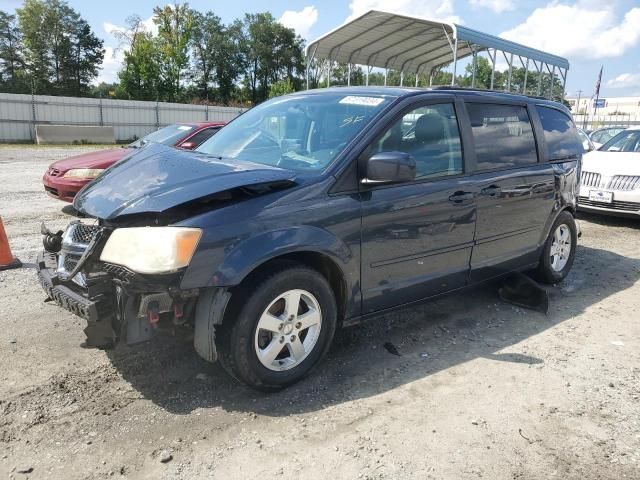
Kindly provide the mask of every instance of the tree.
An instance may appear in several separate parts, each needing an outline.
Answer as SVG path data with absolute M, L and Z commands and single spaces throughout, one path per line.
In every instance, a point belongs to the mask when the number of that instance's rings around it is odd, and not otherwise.
M 124 53 L 124 66 L 118 74 L 120 83 L 116 92 L 116 97 L 142 100 L 159 100 L 162 88 L 161 64 L 162 58 L 157 40 L 149 32 L 138 32 L 130 49 Z
M 160 64 L 166 100 L 174 101 L 179 97 L 181 90 L 181 82 L 189 65 L 189 50 L 193 25 L 193 11 L 185 4 L 168 5 L 164 7 L 155 7 L 153 21 L 158 27 L 158 44 L 161 60 Z
M 194 66 L 194 74 L 197 87 L 205 99 L 209 99 L 210 90 L 216 73 L 216 67 L 222 54 L 222 45 L 224 34 L 224 26 L 220 18 L 212 12 L 208 12 L 205 14 L 198 12 L 193 12 L 193 32 L 191 41 L 193 54 Z
M 364 72 L 360 66 L 353 64 L 335 64 L 331 70 L 331 74 L 332 78 L 331 83 L 333 85 L 364 85 L 365 82 L 364 77 Z M 351 78 L 349 79 L 349 74 Z
M 254 14 L 246 14 L 239 35 L 242 52 L 245 58 L 245 68 L 244 83 L 250 92 L 251 102 L 256 103 L 267 98 L 269 85 L 287 77 L 297 89 L 301 84 L 300 73 L 304 71 L 303 52 L 303 40 L 291 29 L 285 27 L 278 23 L 269 12 Z
M 491 85 L 492 65 L 487 58 L 478 56 L 476 62 L 476 69 L 475 88 L 491 89 Z M 459 78 L 457 83 L 461 86 L 466 87 L 471 87 L 473 76 L 473 64 L 469 63 L 465 68 L 465 75 Z M 501 72 L 496 71 L 494 75 L 494 89 L 502 86 L 504 80 Z
M 97 75 L 104 56 L 103 42 L 95 36 L 87 22 L 63 0 L 25 0 L 23 8 L 17 10 L 20 28 L 23 38 L 27 71 L 32 80 L 35 90 L 50 93 L 72 93 L 78 95 L 88 90 L 89 85 Z
M 296 91 L 293 84 L 288 78 L 284 80 L 280 80 L 272 84 L 269 89 L 269 98 L 272 98 L 290 93 L 292 93 Z
M 90 84 L 97 76 L 104 57 L 103 42 L 94 35 L 90 27 L 86 21 L 80 18 L 72 25 L 72 29 L 68 38 L 70 54 L 66 59 L 63 70 L 66 85 L 68 86 L 67 91 L 70 91 L 77 95 L 88 93 Z
M 309 88 L 320 88 L 322 82 L 321 81 L 324 75 L 326 75 L 327 69 L 330 62 L 326 59 L 314 58 L 310 61 L 307 59 L 309 62 L 308 66 L 308 70 Z
M 24 59 L 22 54 L 21 41 L 21 35 L 15 15 L 10 15 L 3 11 L 0 11 L 0 86 L 3 90 L 11 92 L 21 92 L 28 91 L 28 86 L 25 81 L 24 74 Z
M 244 38 L 242 34 L 242 23 L 239 21 L 235 21 L 224 30 L 220 45 L 220 54 L 217 59 L 216 66 L 216 74 L 218 86 L 217 93 L 217 99 L 226 105 L 230 102 L 236 88 L 236 83 L 241 73 L 246 69 L 247 61 L 243 54 Z

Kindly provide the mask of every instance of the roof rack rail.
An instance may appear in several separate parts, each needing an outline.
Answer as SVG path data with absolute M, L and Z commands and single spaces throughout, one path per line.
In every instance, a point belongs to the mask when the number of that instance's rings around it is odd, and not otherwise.
M 483 92 L 498 93 L 508 95 L 521 96 L 534 99 L 546 100 L 546 101 L 550 100 L 547 97 L 535 95 L 521 93 L 515 92 L 510 92 L 502 90 L 490 89 L 477 88 L 469 87 L 453 86 L 443 85 L 435 85 L 427 88 L 434 90 L 447 90 L 462 91 L 479 92 Z

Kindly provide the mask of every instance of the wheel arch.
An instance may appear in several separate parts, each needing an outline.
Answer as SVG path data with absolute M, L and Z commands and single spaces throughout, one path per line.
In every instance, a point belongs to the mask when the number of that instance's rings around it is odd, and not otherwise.
M 283 264 L 299 265 L 311 268 L 319 273 L 326 279 L 334 294 L 338 311 L 339 323 L 344 317 L 349 299 L 349 288 L 347 284 L 347 279 L 342 267 L 338 263 L 335 258 L 325 252 L 309 249 L 300 249 L 271 257 L 254 266 L 254 268 L 245 275 L 237 286 L 231 288 L 231 294 L 233 298 L 233 293 L 264 273 L 276 268 L 281 268 Z

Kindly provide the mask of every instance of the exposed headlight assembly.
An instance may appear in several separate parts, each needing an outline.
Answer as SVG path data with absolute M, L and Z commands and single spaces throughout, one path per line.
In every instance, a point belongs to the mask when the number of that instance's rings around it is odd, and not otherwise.
M 202 231 L 196 228 L 176 227 L 133 227 L 115 229 L 111 234 L 101 253 L 100 260 L 126 267 L 135 272 L 147 274 L 169 273 L 188 266 L 199 242 Z
M 64 175 L 65 178 L 74 178 L 91 179 L 95 178 L 102 173 L 105 169 L 95 169 L 83 168 L 81 169 L 72 169 L 66 172 Z

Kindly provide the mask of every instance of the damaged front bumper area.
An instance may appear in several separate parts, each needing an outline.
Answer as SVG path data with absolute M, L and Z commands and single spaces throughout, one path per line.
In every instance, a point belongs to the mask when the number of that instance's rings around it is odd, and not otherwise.
M 149 340 L 157 330 L 179 326 L 191 321 L 199 293 L 198 289 L 180 290 L 179 285 L 182 272 L 158 275 L 144 275 L 135 273 L 122 266 L 99 261 L 101 251 L 111 231 L 103 227 L 74 222 L 63 232 L 52 234 L 43 227 L 45 251 L 38 256 L 37 276 L 49 299 L 88 322 L 85 331 L 88 346 L 108 348 L 121 341 L 131 344 Z

